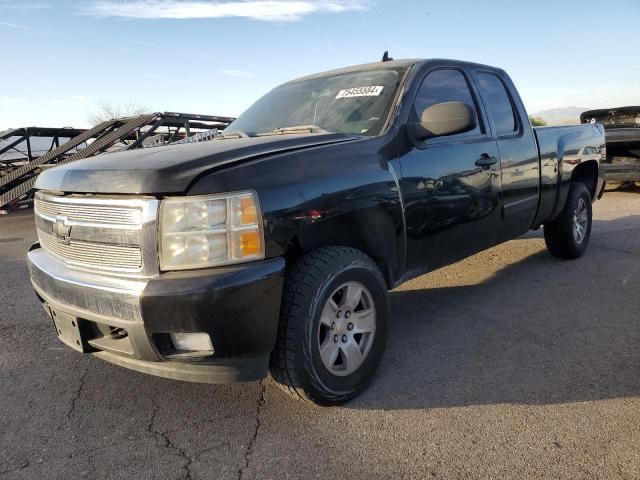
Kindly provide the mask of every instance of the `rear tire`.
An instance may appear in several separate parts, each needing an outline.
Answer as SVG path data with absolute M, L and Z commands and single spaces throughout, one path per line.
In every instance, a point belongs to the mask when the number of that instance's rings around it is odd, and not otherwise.
M 385 281 L 378 267 L 367 255 L 356 249 L 344 247 L 327 247 L 305 254 L 292 265 L 286 276 L 277 342 L 270 360 L 270 372 L 277 383 L 289 394 L 299 399 L 325 406 L 341 404 L 361 393 L 371 380 L 382 358 L 387 335 L 388 295 Z
M 553 221 L 544 225 L 544 234 L 546 245 L 550 253 L 558 258 L 569 259 L 576 259 L 583 255 L 589 242 L 592 224 L 592 203 L 589 191 L 582 182 L 572 182 L 570 187 L 565 207 L 559 216 Z

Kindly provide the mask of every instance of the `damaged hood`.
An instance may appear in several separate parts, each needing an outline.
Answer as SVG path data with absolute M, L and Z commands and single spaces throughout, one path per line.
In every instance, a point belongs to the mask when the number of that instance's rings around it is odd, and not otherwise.
M 47 170 L 40 174 L 35 185 L 36 189 L 66 192 L 89 193 L 146 194 L 165 194 L 185 192 L 196 177 L 213 169 L 269 155 L 294 151 L 353 140 L 361 136 L 342 134 L 298 134 L 294 135 L 276 135 L 259 137 L 218 139 L 206 142 L 164 146 L 111 153 L 76 161 Z

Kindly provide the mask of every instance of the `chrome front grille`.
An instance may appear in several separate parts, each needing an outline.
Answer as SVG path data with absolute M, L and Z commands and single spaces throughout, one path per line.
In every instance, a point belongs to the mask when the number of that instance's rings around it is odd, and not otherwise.
M 37 191 L 34 204 L 36 224 L 41 247 L 51 254 L 71 267 L 89 270 L 107 271 L 116 274 L 125 274 L 144 277 L 158 273 L 156 221 L 158 201 L 152 198 L 130 197 L 104 197 L 80 195 L 52 195 Z
M 93 205 L 80 205 L 57 203 L 36 198 L 34 204 L 35 209 L 42 215 L 54 218 L 59 215 L 63 215 L 77 222 L 81 222 L 91 224 L 109 224 L 126 226 L 136 226 L 140 225 L 142 212 L 141 208 L 111 207 L 105 206 L 98 208 Z
M 123 246 L 82 242 L 70 240 L 68 242 L 59 241 L 55 236 L 40 232 L 39 237 L 41 246 L 52 254 L 72 265 L 76 266 L 108 269 L 116 271 L 137 271 L 141 269 L 142 265 L 142 253 L 140 247 Z

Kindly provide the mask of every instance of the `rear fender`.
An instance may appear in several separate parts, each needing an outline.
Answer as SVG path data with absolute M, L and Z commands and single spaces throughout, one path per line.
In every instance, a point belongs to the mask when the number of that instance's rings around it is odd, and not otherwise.
M 558 142 L 558 179 L 556 200 L 551 218 L 547 222 L 552 220 L 562 212 L 566 203 L 571 181 L 582 181 L 587 186 L 594 202 L 598 193 L 599 177 L 600 145 L 595 145 L 595 138 L 581 131 L 569 133 L 561 136 Z

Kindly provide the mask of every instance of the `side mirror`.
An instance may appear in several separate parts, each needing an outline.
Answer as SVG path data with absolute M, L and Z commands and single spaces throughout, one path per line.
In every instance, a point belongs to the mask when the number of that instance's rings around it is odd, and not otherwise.
M 421 122 L 417 123 L 409 124 L 411 132 L 417 140 L 424 140 L 435 137 L 444 136 L 470 131 L 476 127 L 475 115 L 464 102 L 453 101 L 435 104 L 424 110 L 421 115 Z

